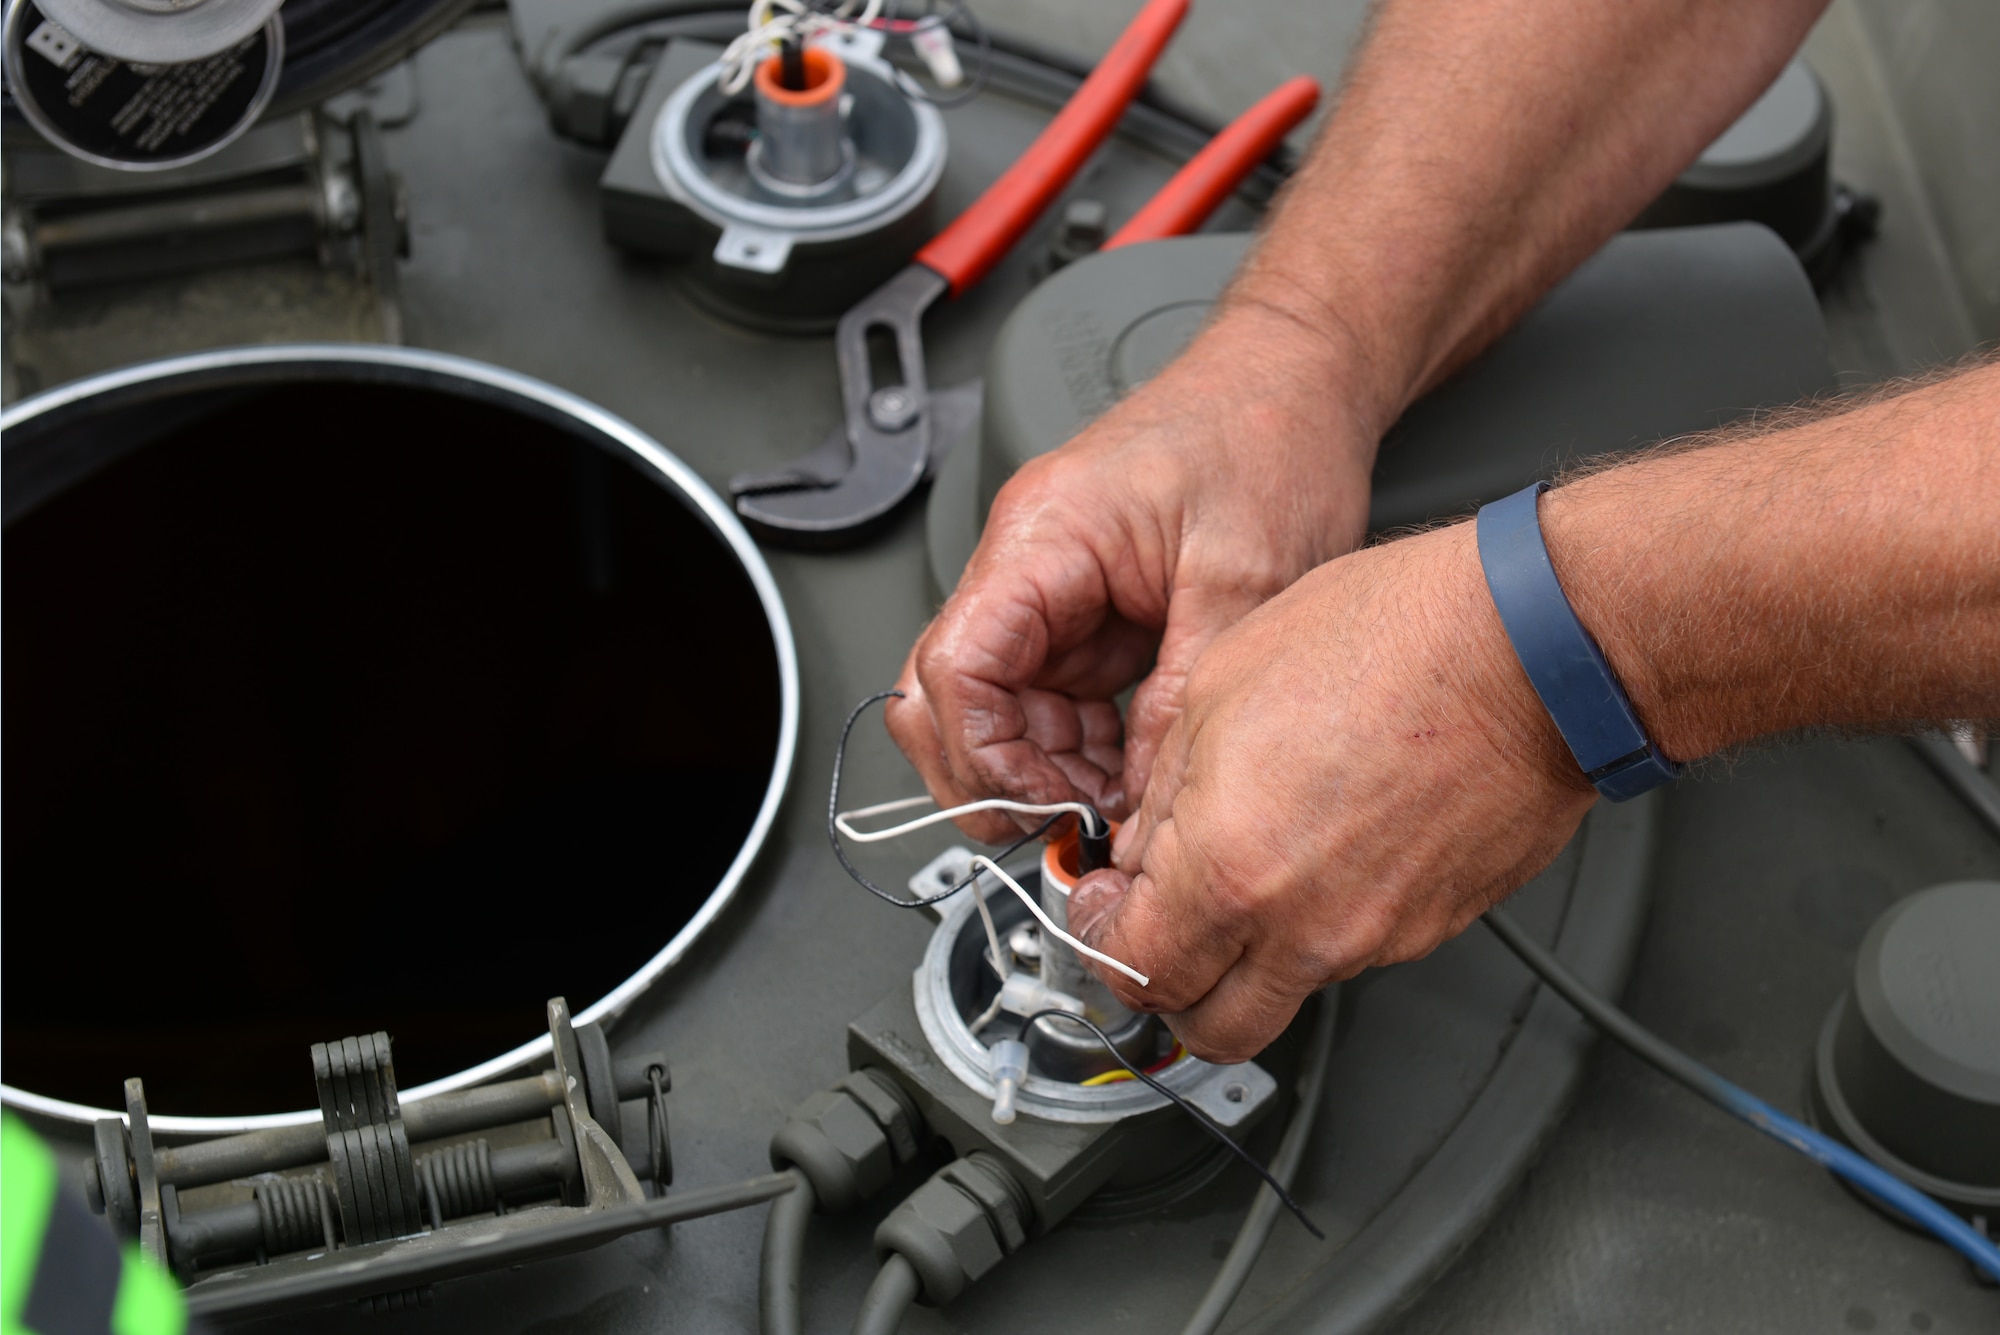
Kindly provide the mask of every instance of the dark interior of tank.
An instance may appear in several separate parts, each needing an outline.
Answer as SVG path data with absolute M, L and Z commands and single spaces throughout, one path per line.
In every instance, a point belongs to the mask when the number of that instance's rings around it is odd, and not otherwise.
M 154 1109 L 183 1114 L 267 1113 L 312 1102 L 309 1043 L 386 1028 L 405 1088 L 496 1055 L 542 1031 L 544 999 L 563 994 L 580 1010 L 636 971 L 704 903 L 756 819 L 778 738 L 779 689 L 771 636 L 755 591 L 726 546 L 656 474 L 550 423 L 424 388 L 301 383 L 211 396 L 181 425 L 13 519 L 5 531 L 5 1080 L 16 1086 L 101 1107 L 120 1103 L 119 1078 L 143 1076 Z

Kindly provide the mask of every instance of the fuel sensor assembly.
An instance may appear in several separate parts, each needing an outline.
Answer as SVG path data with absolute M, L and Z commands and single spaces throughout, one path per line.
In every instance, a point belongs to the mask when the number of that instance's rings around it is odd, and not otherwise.
M 606 238 L 624 250 L 687 259 L 692 294 L 730 318 L 764 327 L 822 329 L 896 270 L 933 230 L 929 208 L 946 164 L 946 137 L 941 112 L 883 55 L 887 34 L 856 19 L 808 31 L 787 31 L 778 54 L 765 56 L 769 42 L 722 50 L 690 40 L 671 43 L 655 67 L 600 183 Z
M 773 1167 L 794 1173 L 800 1185 L 773 1208 L 767 1228 L 762 1299 L 766 1335 L 798 1330 L 798 1270 L 806 1223 L 813 1209 L 844 1210 L 886 1187 L 897 1167 L 915 1160 L 924 1141 L 946 1141 L 955 1157 L 888 1213 L 874 1234 L 883 1265 L 855 1330 L 890 1331 L 911 1303 L 947 1304 L 1006 1257 L 1092 1201 L 1096 1209 L 1130 1214 L 1169 1205 L 1207 1184 L 1235 1158 L 1250 1165 L 1270 1188 L 1246 1231 L 1252 1256 L 1283 1203 L 1318 1237 L 1319 1232 L 1285 1190 L 1304 1138 L 1287 1133 L 1275 1176 L 1237 1142 L 1278 1104 L 1278 1081 L 1255 1062 L 1221 1067 L 1187 1053 L 1157 1016 L 1126 1009 L 1084 963 L 1086 956 L 1145 983 L 1145 975 L 1076 939 L 1067 929 L 1067 896 L 1085 874 L 1108 865 L 1112 826 L 1083 803 L 1028 804 L 994 799 L 922 814 L 885 828 L 861 824 L 931 804 L 926 798 L 902 799 L 845 812 L 840 807 L 840 771 L 851 729 L 863 711 L 895 694 L 885 691 L 856 706 L 841 735 L 829 805 L 829 836 L 843 868 L 871 894 L 904 908 L 942 907 L 942 917 L 912 977 L 847 1027 L 850 1076 L 801 1104 L 771 1143 Z M 984 809 L 1042 818 L 1040 825 L 992 857 L 952 848 L 915 874 L 906 897 L 874 884 L 854 865 L 842 844 L 888 841 Z M 1300 1083 L 1300 1108 L 1316 1103 L 1334 1009 L 1328 995 Z M 1042 847 L 1038 864 L 1010 861 L 1066 821 L 1071 828 Z M 1210 1297 L 1225 1309 L 1236 1288 Z

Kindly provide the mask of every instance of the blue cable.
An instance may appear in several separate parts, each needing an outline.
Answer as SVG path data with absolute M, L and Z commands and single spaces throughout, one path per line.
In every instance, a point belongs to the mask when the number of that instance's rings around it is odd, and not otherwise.
M 1716 1077 L 1725 1096 L 1716 1103 L 1744 1121 L 1794 1149 L 1901 1214 L 1965 1256 L 1975 1267 L 2000 1282 L 2000 1248 L 1944 1205 L 1845 1146 L 1782 1113 L 1742 1088 Z
M 1800 1123 L 1666 1043 L 1586 987 L 1559 960 L 1498 909 L 1486 912 L 1483 919 L 1500 940 L 1562 997 L 1601 1030 L 1647 1062 L 1737 1118 L 1794 1149 L 1896 1211 L 1964 1256 L 1972 1265 L 1995 1281 L 2000 1281 L 2000 1248 L 1944 1205 L 1845 1146 Z

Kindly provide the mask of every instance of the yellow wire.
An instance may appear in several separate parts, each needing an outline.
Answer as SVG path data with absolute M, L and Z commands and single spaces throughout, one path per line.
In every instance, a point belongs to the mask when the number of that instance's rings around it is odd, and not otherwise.
M 1137 1078 L 1131 1072 L 1121 1068 L 1108 1071 L 1079 1082 L 1080 1087 L 1100 1086 L 1121 1081 L 1130 1081 Z M 1185 1053 L 1184 1048 L 1177 1042 L 1170 1053 L 1169 1064 L 1180 1059 Z

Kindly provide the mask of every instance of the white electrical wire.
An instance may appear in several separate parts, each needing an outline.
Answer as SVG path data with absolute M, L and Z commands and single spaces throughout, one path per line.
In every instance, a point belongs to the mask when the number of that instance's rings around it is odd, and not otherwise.
M 927 796 L 915 796 L 837 813 L 834 822 L 843 836 L 855 842 L 870 843 L 897 838 L 930 826 L 953 820 L 963 815 L 990 810 L 1037 816 L 1073 814 L 1091 828 L 1094 835 L 1105 833 L 1097 826 L 1102 818 L 1091 805 L 1075 802 L 1032 804 L 1003 799 L 986 799 L 936 811 L 899 825 L 876 831 L 859 831 L 850 824 L 852 819 L 882 815 L 930 804 L 932 799 Z
M 879 18 L 886 0 L 847 0 L 831 12 L 814 11 L 802 0 L 754 0 L 748 12 L 747 30 L 731 42 L 720 58 L 722 69 L 719 86 L 723 93 L 733 96 L 747 87 L 760 59 L 789 37 L 803 42 L 829 32 L 853 31 L 869 27 Z
M 985 799 L 934 812 L 899 825 L 876 831 L 856 830 L 850 820 L 907 810 L 931 803 L 929 796 L 912 796 L 834 814 L 834 825 L 844 837 L 863 844 L 896 838 L 976 811 L 999 810 L 1035 816 L 1074 814 L 1098 836 L 1109 831 L 1101 828 L 1102 816 L 1088 804 L 1073 802 L 1033 804 L 1003 799 Z M 1058 927 L 1045 913 L 1035 898 L 989 857 L 975 854 L 971 860 L 972 866 L 990 871 L 1018 896 L 1047 932 L 1087 957 L 1120 971 L 1143 986 L 1149 985 L 1149 978 L 1130 966 L 1088 946 Z M 998 972 L 1004 968 L 1000 961 L 1004 958 L 993 919 L 976 882 L 971 887 L 991 948 L 993 965 Z
M 989 944 L 988 961 L 1004 987 L 1008 974 L 1008 964 L 1012 959 L 1012 954 L 1002 946 L 997 930 L 997 926 L 975 874 L 971 889 L 974 904 L 979 915 Z
M 996 863 L 982 855 L 973 855 L 972 862 L 974 866 L 989 871 L 996 876 L 1019 897 L 1046 932 L 1065 943 L 1081 954 L 1120 971 L 1143 987 L 1149 985 L 1149 978 L 1132 967 L 1085 944 L 1056 925 L 1027 891 Z

